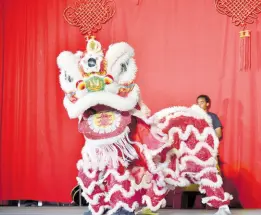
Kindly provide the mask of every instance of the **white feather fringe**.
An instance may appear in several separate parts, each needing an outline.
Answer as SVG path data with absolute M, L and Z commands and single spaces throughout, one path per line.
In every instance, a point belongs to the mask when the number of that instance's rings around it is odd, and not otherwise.
M 89 140 L 87 139 L 84 147 L 82 153 L 85 154 L 84 161 L 84 168 L 91 168 L 94 170 L 98 169 L 102 171 L 108 166 L 111 168 L 117 169 L 121 162 L 124 166 L 128 166 L 128 162 L 138 158 L 138 155 L 133 147 L 131 142 L 128 137 L 130 131 L 128 126 L 123 133 L 116 137 L 108 139 L 94 140 Z M 121 156 L 118 155 L 120 151 Z

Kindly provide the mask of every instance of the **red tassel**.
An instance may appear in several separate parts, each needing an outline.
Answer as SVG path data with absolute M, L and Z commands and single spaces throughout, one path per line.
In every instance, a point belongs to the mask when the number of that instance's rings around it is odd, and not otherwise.
M 244 30 L 240 31 L 240 71 L 247 71 L 251 69 L 251 42 L 250 31 L 248 30 Z

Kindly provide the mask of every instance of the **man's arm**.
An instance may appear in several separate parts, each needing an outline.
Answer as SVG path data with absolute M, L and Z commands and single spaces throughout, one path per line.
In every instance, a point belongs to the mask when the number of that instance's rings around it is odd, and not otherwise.
M 216 134 L 219 139 L 222 137 L 222 129 L 223 128 L 219 127 L 215 129 Z
M 219 139 L 222 137 L 222 126 L 220 121 L 217 115 L 215 114 L 213 114 L 213 116 L 212 120 L 213 126 L 215 130 L 216 134 Z

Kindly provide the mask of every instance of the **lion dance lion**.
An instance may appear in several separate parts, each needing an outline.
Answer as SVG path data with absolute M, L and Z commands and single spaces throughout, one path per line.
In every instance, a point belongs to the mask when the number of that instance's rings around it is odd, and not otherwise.
M 151 115 L 149 109 L 142 101 L 139 86 L 134 82 L 137 70 L 134 58 L 134 49 L 128 44 L 124 42 L 112 44 L 104 54 L 100 43 L 93 37 L 88 39 L 85 51 L 73 53 L 65 51 L 58 56 L 57 61 L 60 72 L 59 78 L 61 87 L 65 94 L 63 102 L 70 118 L 74 119 L 78 118 L 78 129 L 85 139 L 85 143 L 81 151 L 82 157 L 77 164 L 78 172 L 77 180 L 83 191 L 82 195 L 89 204 L 88 214 L 98 215 L 107 214 L 135 214 L 140 207 L 145 207 L 155 212 L 166 205 L 165 198 L 169 191 L 179 187 L 185 187 L 191 184 L 198 184 L 200 192 L 206 195 L 201 201 L 218 210 L 217 215 L 230 214 L 228 206 L 232 196 L 224 191 L 222 187 L 223 182 L 216 167 L 219 142 L 212 127 L 211 120 L 206 113 L 197 106 L 187 107 L 170 107 Z

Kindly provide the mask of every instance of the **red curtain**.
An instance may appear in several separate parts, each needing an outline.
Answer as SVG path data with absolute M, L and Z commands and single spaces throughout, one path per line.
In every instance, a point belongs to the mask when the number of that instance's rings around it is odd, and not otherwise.
M 259 196 L 261 189 L 261 101 L 261 91 L 257 88 L 261 83 L 261 34 L 261 25 L 258 21 L 250 26 L 252 33 L 252 70 L 247 72 L 239 72 L 239 29 L 233 26 L 230 19 L 217 13 L 213 1 L 205 0 L 190 1 L 178 0 L 134 0 L 128 1 L 116 0 L 117 11 L 112 21 L 108 22 L 98 34 L 98 38 L 106 48 L 111 42 L 126 41 L 135 48 L 139 70 L 137 81 L 141 88 L 143 99 L 154 112 L 163 108 L 174 105 L 190 105 L 195 102 L 197 95 L 203 93 L 208 94 L 212 100 L 212 111 L 219 115 L 224 126 L 224 137 L 220 147 L 221 160 L 224 164 L 222 169 L 226 180 L 225 187 L 239 198 L 245 208 L 261 208 L 261 200 Z M 4 36 L 4 63 L 0 61 L 4 68 L 0 71 L 3 78 L 3 101 L 1 123 L 1 177 L 0 181 L 1 199 L 32 199 L 52 201 L 70 201 L 69 191 L 75 185 L 76 167 L 84 141 L 82 137 L 77 131 L 77 121 L 69 120 L 62 104 L 63 94 L 59 87 L 56 60 L 57 55 L 64 50 L 76 51 L 85 47 L 85 41 L 76 28 L 69 26 L 63 19 L 63 9 L 75 0 L 45 0 L 4 0 L 4 7 Z
M 3 86 L 2 88 L 3 82 L 2 83 L 3 79 L 3 52 L 4 48 L 3 46 L 4 42 L 3 39 L 4 39 L 3 35 L 4 31 L 3 32 L 4 25 L 3 27 L 4 19 L 4 6 L 3 1 L 0 1 L 0 113 L 2 117 L 2 104 Z M 2 185 L 1 180 L 2 176 L 1 178 L 2 173 L 1 169 L 0 170 L 0 188 L 1 190 Z M 0 139 L 1 137 L 1 133 L 2 121 L 0 118 Z M 1 141 L 0 144 L 0 157 L 2 153 L 1 152 Z M 2 164 L 1 166 L 1 156 L 0 158 L 0 168 L 1 168 Z M 0 191 L 0 200 L 2 196 L 1 194 L 2 192 Z

